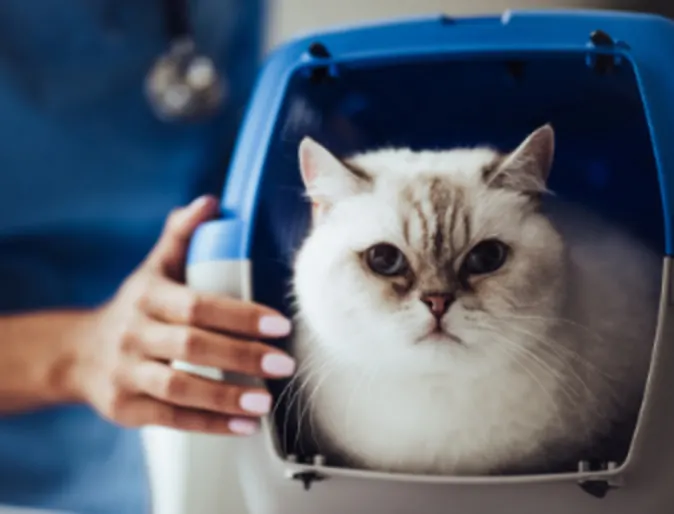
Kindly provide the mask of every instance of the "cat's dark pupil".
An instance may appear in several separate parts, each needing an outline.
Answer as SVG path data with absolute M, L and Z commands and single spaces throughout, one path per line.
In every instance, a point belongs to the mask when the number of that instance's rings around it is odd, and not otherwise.
M 474 275 L 488 273 L 498 270 L 504 264 L 507 254 L 507 248 L 505 244 L 497 240 L 485 240 L 478 244 L 469 252 L 464 263 L 464 272 Z
M 368 265 L 375 273 L 386 276 L 400 275 L 406 268 L 406 261 L 401 251 L 393 245 L 385 244 L 378 244 L 369 249 L 366 256 Z

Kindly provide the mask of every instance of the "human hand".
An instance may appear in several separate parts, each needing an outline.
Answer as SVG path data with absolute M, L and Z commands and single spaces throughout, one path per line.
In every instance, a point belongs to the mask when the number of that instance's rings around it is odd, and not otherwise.
M 256 432 L 259 417 L 270 411 L 272 399 L 266 390 L 218 382 L 173 369 L 169 362 L 177 360 L 263 378 L 289 377 L 294 371 L 294 361 L 282 351 L 261 343 L 258 339 L 284 337 L 291 331 L 290 322 L 270 308 L 252 303 L 191 290 L 183 284 L 186 251 L 192 234 L 198 225 L 215 215 L 217 204 L 214 198 L 204 197 L 170 215 L 159 241 L 146 259 L 126 281 L 111 301 L 91 314 L 73 342 L 72 388 L 76 397 L 90 404 L 108 419 L 125 426 L 161 425 L 181 429 L 213 433 L 246 435 Z

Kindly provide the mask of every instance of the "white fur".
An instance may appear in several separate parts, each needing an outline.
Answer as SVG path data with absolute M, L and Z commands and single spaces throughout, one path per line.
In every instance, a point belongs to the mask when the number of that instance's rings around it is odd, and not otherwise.
M 333 185 L 339 193 L 316 224 L 297 256 L 293 286 L 299 310 L 295 349 L 312 424 L 326 444 L 358 466 L 385 470 L 424 473 L 481 474 L 544 464 L 555 459 L 554 451 L 579 451 L 640 401 L 649 362 L 658 299 L 661 259 L 620 230 L 576 207 L 560 204 L 548 218 L 527 206 L 528 199 L 515 191 L 486 187 L 480 170 L 496 157 L 489 149 L 438 151 L 381 150 L 353 158 L 353 163 L 375 175 L 374 185 L 357 192 L 351 187 Z M 431 319 L 427 307 L 413 295 L 394 301 L 384 281 L 368 272 L 356 254 L 383 240 L 401 248 L 415 269 L 422 268 L 414 242 L 422 237 L 419 223 L 410 223 L 412 245 L 403 239 L 401 218 L 406 213 L 399 192 L 410 187 L 424 200 L 421 177 L 440 177 L 464 191 L 474 233 L 470 245 L 487 237 L 497 237 L 513 247 L 513 256 L 495 276 L 482 279 L 480 298 L 486 310 L 466 310 L 471 295 L 460 296 L 443 319 L 443 326 L 461 338 L 463 345 L 448 341 L 415 342 L 428 328 Z M 322 198 L 330 198 L 330 187 L 322 191 Z

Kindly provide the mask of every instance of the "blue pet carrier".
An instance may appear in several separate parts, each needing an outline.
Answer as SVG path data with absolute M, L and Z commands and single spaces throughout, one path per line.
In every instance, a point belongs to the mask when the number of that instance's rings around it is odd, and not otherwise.
M 458 18 L 442 16 L 327 32 L 291 42 L 275 52 L 264 67 L 244 123 L 223 193 L 221 218 L 202 225 L 194 235 L 188 259 L 187 282 L 196 289 L 253 299 L 290 314 L 287 296 L 292 255 L 307 229 L 309 207 L 304 200 L 297 158 L 298 143 L 307 134 L 341 156 L 384 145 L 431 148 L 488 143 L 506 149 L 514 148 L 533 129 L 549 121 L 556 128 L 557 152 L 550 188 L 597 210 L 629 228 L 660 250 L 663 256 L 663 286 L 655 346 L 642 409 L 626 460 L 591 468 L 580 464 L 577 472 L 527 476 L 454 477 L 400 475 L 335 467 L 318 455 L 300 457 L 284 450 L 282 427 L 269 417 L 259 435 L 233 443 L 215 438 L 209 445 L 228 444 L 235 456 L 247 506 L 251 514 L 436 513 L 484 514 L 507 512 L 526 514 L 670 514 L 674 508 L 674 441 L 674 400 L 674 352 L 671 271 L 671 203 L 674 166 L 674 22 L 650 15 L 581 11 L 508 12 L 501 16 Z M 221 372 L 179 363 L 185 369 L 221 380 Z

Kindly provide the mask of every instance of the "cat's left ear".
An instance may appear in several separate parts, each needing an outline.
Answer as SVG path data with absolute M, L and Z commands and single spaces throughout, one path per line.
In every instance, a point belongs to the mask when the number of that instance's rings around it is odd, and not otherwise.
M 525 194 L 538 195 L 548 191 L 546 185 L 551 169 L 554 157 L 555 137 L 553 128 L 549 123 L 533 131 L 514 151 L 509 154 L 493 169 L 484 173 L 488 186 L 508 188 Z
M 330 208 L 336 202 L 344 198 L 358 193 L 371 184 L 373 178 L 359 170 L 353 169 L 338 159 L 324 147 L 309 137 L 305 137 L 300 143 L 298 154 L 301 174 L 307 193 L 316 209 L 322 212 Z

